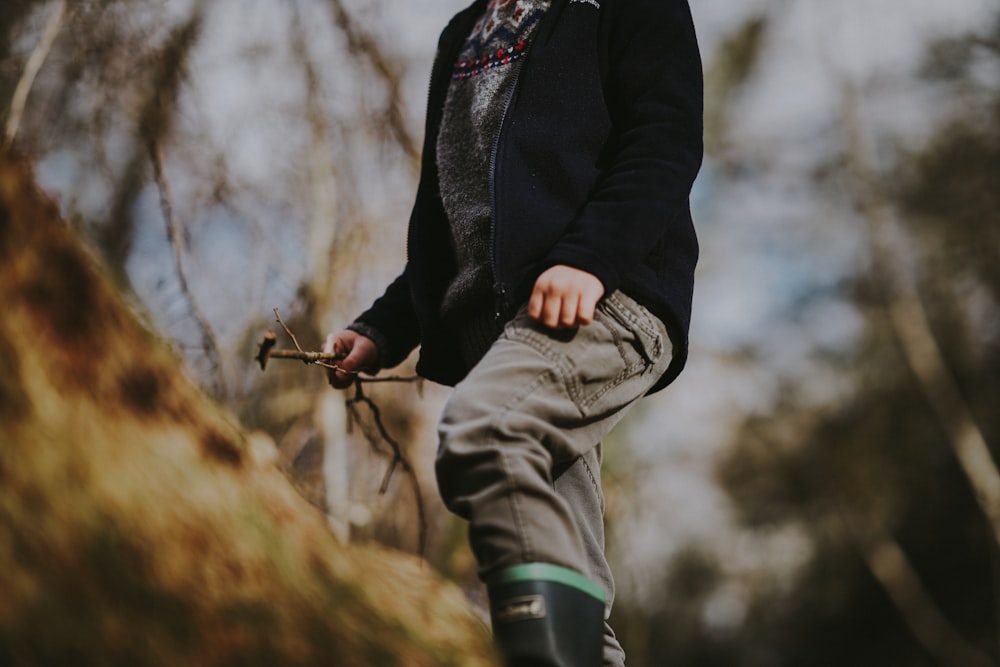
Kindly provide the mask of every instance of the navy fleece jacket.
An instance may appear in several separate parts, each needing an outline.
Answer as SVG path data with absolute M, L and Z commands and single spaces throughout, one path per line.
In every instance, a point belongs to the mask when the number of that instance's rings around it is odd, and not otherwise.
M 508 317 L 525 302 L 539 273 L 559 263 L 586 270 L 601 280 L 607 295 L 619 288 L 648 307 L 665 322 L 674 346 L 674 362 L 654 390 L 669 384 L 685 364 L 697 246 L 688 197 L 702 159 L 702 66 L 687 0 L 555 0 L 539 26 L 510 99 L 493 156 L 492 191 L 494 214 L 491 246 L 498 317 Z M 435 147 L 451 71 L 460 47 L 488 0 L 478 0 L 454 17 L 442 33 L 431 78 L 420 179 L 409 225 L 406 268 L 357 323 L 380 333 L 380 366 L 395 366 L 420 344 L 419 374 L 433 381 L 455 385 L 468 371 L 457 353 L 456 331 L 440 318 L 441 298 L 456 269 L 438 186 Z

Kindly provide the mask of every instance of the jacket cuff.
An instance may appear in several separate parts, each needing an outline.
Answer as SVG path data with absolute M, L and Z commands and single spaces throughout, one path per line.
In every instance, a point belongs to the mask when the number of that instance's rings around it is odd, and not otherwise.
M 601 282 L 604 288 L 604 296 L 610 295 L 620 287 L 621 279 L 613 264 L 600 254 L 578 247 L 567 247 L 556 245 L 546 257 L 541 267 L 542 271 L 557 265 L 566 265 L 592 274 Z
M 369 367 L 361 370 L 367 373 L 374 374 L 383 368 L 383 360 L 390 358 L 388 354 L 389 348 L 388 338 L 381 331 L 362 321 L 355 321 L 346 327 L 347 330 L 353 331 L 370 339 L 374 342 L 377 350 L 377 357 L 375 362 Z

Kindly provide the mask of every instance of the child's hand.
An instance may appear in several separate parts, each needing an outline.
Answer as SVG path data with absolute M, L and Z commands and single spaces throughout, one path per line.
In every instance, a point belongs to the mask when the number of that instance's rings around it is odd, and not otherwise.
M 322 350 L 324 353 L 342 355 L 341 359 L 335 363 L 338 369 L 327 368 L 329 383 L 336 388 L 346 388 L 353 383 L 358 371 L 372 366 L 377 362 L 378 352 L 376 344 L 369 338 L 354 331 L 344 330 L 335 334 L 331 333 L 327 337 Z
M 543 272 L 537 279 L 528 304 L 528 315 L 550 328 L 566 328 L 589 324 L 593 319 L 596 306 L 604 292 L 604 287 L 598 278 L 588 272 L 565 265 L 556 265 Z

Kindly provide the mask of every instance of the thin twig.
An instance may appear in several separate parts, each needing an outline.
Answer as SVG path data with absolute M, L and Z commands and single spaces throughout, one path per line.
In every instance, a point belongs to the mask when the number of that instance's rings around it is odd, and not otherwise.
M 361 375 L 357 379 L 359 382 L 372 384 L 379 383 L 420 383 L 424 380 L 419 376 L 382 376 L 374 377 Z M 344 371 L 338 367 L 334 367 L 338 370 L 349 373 L 351 371 Z
M 297 351 L 302 354 L 306 354 L 299 344 L 294 334 L 281 318 L 278 310 L 276 307 L 272 309 L 278 323 L 289 337 L 293 343 Z
M 168 240 L 173 251 L 179 286 L 189 305 L 192 316 L 201 330 L 204 349 L 205 353 L 213 363 L 217 371 L 216 377 L 217 387 L 222 398 L 228 395 L 221 353 L 216 334 L 208 319 L 202 311 L 189 286 L 184 265 L 184 256 L 185 246 L 180 228 L 175 219 L 169 185 L 164 172 L 159 142 L 151 135 L 147 142 L 147 147 L 153 167 L 154 180 L 158 189 L 161 208 L 167 229 Z
M 268 357 L 271 358 L 297 360 L 310 364 L 324 365 L 327 367 L 342 370 L 337 366 L 329 362 L 333 362 L 342 359 L 342 355 L 332 353 L 316 352 L 309 352 L 297 350 L 293 350 L 276 349 L 268 352 Z
M 312 364 L 351 375 L 357 376 L 357 380 L 364 383 L 422 383 L 422 378 L 416 375 L 408 376 L 372 376 L 364 375 L 357 371 L 346 370 L 333 362 L 343 359 L 343 354 L 339 353 L 314 352 L 298 349 L 294 350 L 286 349 L 274 349 L 275 339 L 273 332 L 268 332 L 262 341 L 258 343 L 259 351 L 256 359 L 264 368 L 268 359 L 280 359 L 302 361 L 308 365 Z
M 30 91 L 38 74 L 52 47 L 61 27 L 67 4 L 65 0 L 61 0 L 47 22 L 40 40 L 31 54 L 16 87 L 12 98 L 4 136 L 5 146 L 11 146 L 18 131 Z
M 342 353 L 312 352 L 303 350 L 292 331 L 282 319 L 277 308 L 273 308 L 274 313 L 279 324 L 295 345 L 296 350 L 274 349 L 277 341 L 275 334 L 269 331 L 258 345 L 259 351 L 256 359 L 264 370 L 268 360 L 272 358 L 302 361 L 307 364 L 313 364 L 349 375 L 357 376 L 357 381 L 365 383 L 419 383 L 423 380 L 418 376 L 371 376 L 361 375 L 359 371 L 346 370 L 334 363 L 344 358 Z
M 353 422 L 358 424 L 375 451 L 379 451 L 376 444 L 381 441 L 389 445 L 393 455 L 379 488 L 379 494 L 383 495 L 387 492 L 390 481 L 397 467 L 401 467 L 409 480 L 414 493 L 418 520 L 418 553 L 425 555 L 427 540 L 427 519 L 419 482 L 413 467 L 403 453 L 401 445 L 388 433 L 382 420 L 380 409 L 374 401 L 363 393 L 363 384 L 359 379 L 355 384 L 355 396 L 346 401 L 347 407 L 353 418 Z M 358 404 L 368 406 L 377 435 L 368 430 L 357 409 Z
M 412 487 L 415 499 L 418 523 L 418 553 L 425 556 L 427 541 L 428 524 L 420 484 L 414 469 L 404 454 L 401 445 L 390 435 L 383 422 L 380 408 L 363 390 L 364 384 L 392 382 L 415 383 L 420 387 L 422 379 L 417 376 L 366 377 L 355 372 L 347 371 L 332 363 L 343 358 L 343 354 L 303 351 L 294 334 L 280 316 L 278 309 L 274 307 L 273 311 L 279 324 L 295 346 L 295 350 L 273 349 L 277 342 L 277 336 L 270 330 L 259 344 L 259 352 L 256 358 L 263 370 L 270 358 L 297 360 L 354 375 L 354 396 L 345 400 L 348 416 L 348 434 L 352 431 L 354 423 L 358 425 L 374 452 L 384 454 L 379 448 L 379 443 L 384 442 L 391 448 L 392 458 L 379 486 L 379 494 L 384 495 L 397 468 L 402 468 Z M 367 407 L 371 415 L 371 424 L 362 418 L 359 409 L 360 404 Z

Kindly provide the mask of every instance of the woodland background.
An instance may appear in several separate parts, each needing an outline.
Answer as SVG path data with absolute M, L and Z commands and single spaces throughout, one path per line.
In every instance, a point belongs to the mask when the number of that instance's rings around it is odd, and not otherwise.
M 1000 438 L 1000 9 L 993 0 L 846 0 L 832 4 L 807 0 L 691 0 L 706 69 L 706 162 L 693 196 L 702 246 L 689 367 L 674 386 L 646 401 L 610 438 L 606 473 L 611 555 L 620 586 L 615 618 L 633 666 L 1000 666 L 1000 479 L 993 461 Z M 372 445 L 368 412 L 352 430 L 344 395 L 326 388 L 321 369 L 288 362 L 255 366 L 256 340 L 274 325 L 275 306 L 305 349 L 318 349 L 327 330 L 344 325 L 377 295 L 401 267 L 408 207 L 414 190 L 428 72 L 437 34 L 460 0 L 102 0 L 4 0 L 0 8 L 0 98 L 5 144 L 25 157 L 73 230 L 94 248 L 130 304 L 167 340 L 200 386 L 249 430 L 276 443 L 278 463 L 341 540 L 417 552 L 480 601 L 462 526 L 441 508 L 433 486 L 434 421 L 446 391 L 433 385 L 366 385 L 418 482 L 400 470 L 379 493 L 391 456 L 385 442 Z

